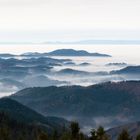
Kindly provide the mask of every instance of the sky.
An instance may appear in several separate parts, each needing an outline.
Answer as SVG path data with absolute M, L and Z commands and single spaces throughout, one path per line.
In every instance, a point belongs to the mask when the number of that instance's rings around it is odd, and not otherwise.
M 72 41 L 76 40 L 97 39 L 117 39 L 140 40 L 140 0 L 0 0 L 0 42 L 33 42 L 58 41 Z

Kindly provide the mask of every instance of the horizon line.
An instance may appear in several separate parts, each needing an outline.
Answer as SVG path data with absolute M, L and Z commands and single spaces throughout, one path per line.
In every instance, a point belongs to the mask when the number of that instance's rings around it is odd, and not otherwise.
M 27 41 L 21 42 L 15 42 L 17 41 L 11 42 L 0 42 L 0 45 L 11 45 L 9 44 L 13 45 L 17 45 L 20 44 L 18 45 L 25 44 L 29 45 L 31 44 L 35 45 L 37 44 L 44 45 L 42 44 L 46 45 L 45 44 L 60 45 L 62 44 L 66 45 L 64 44 L 69 45 L 69 44 L 72 45 L 87 45 L 85 44 L 91 45 L 95 45 L 93 44 L 98 45 L 104 45 L 102 44 L 111 45 L 130 45 L 128 44 L 133 45 L 140 45 L 140 40 L 120 40 L 110 39 L 112 40 L 106 39 L 108 40 L 85 40 L 69 41 L 50 41 L 34 42 L 25 42 Z

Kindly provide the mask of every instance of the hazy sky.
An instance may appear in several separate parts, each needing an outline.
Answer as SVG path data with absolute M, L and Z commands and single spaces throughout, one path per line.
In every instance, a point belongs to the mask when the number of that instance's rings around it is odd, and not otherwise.
M 0 0 L 0 42 L 15 41 L 36 41 L 36 42 L 48 40 L 69 40 L 92 39 L 104 39 L 108 38 L 115 39 L 140 39 L 140 0 Z

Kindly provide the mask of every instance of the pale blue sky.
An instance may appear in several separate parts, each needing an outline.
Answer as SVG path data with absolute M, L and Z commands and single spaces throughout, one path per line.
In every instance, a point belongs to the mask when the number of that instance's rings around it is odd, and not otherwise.
M 140 0 L 0 0 L 0 42 L 21 41 L 32 41 L 36 42 L 52 40 L 78 40 L 85 39 L 83 40 L 90 39 L 140 39 Z

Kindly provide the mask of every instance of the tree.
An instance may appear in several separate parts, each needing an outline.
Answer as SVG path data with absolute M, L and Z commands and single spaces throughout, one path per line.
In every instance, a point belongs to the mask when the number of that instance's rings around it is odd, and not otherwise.
M 132 140 L 132 139 L 129 134 L 127 130 L 123 129 L 125 130 L 122 130 L 122 131 L 118 137 L 118 139 L 116 140 Z
M 140 140 L 140 135 L 139 133 L 136 137 L 136 140 Z
M 103 127 L 100 126 L 97 130 L 93 129 L 92 129 L 90 133 L 91 135 L 90 140 L 108 140 L 109 138 L 105 131 Z
M 0 139 L 5 140 L 9 140 L 10 138 L 10 131 L 8 127 L 9 126 L 4 125 L 6 126 L 4 126 L 1 128 L 0 129 Z
M 67 131 L 63 132 L 60 138 L 60 140 L 71 140 L 71 133 L 69 132 L 65 132 Z
M 104 129 L 101 125 L 97 130 L 96 134 L 97 132 L 96 136 L 97 134 L 97 140 L 108 140 L 109 138 Z
M 79 129 L 79 124 L 76 122 L 72 122 L 70 126 L 71 130 L 71 135 L 72 139 L 78 139 L 80 128 Z
M 48 137 L 46 133 L 45 132 L 41 132 L 38 137 L 38 140 L 48 140 Z
M 85 140 L 85 136 L 81 131 L 79 134 L 79 140 Z
M 52 137 L 52 140 L 58 140 L 58 135 L 57 130 L 54 130 Z
M 97 136 L 103 136 L 105 133 L 105 131 L 103 127 L 101 125 L 97 130 Z
M 90 133 L 91 135 L 90 140 L 97 140 L 97 133 L 95 129 L 92 129 Z

